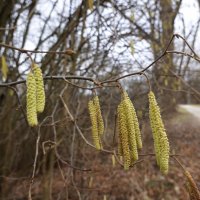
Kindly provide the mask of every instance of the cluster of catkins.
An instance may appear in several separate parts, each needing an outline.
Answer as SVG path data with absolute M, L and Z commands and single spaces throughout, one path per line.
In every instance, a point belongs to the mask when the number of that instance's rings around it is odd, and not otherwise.
M 119 155 L 123 157 L 124 169 L 128 169 L 138 158 L 138 149 L 142 149 L 142 142 L 139 124 L 135 109 L 126 91 L 122 91 L 121 101 L 117 109 L 117 126 L 119 139 L 118 146 L 118 151 Z M 150 90 L 149 95 L 149 111 L 150 123 L 153 135 L 155 152 L 157 163 L 162 173 L 167 174 L 168 170 L 169 162 L 169 144 L 167 136 L 161 116 L 159 107 L 155 98 L 154 93 Z M 98 96 L 94 96 L 92 100 L 90 100 L 88 104 L 90 116 L 92 127 L 92 134 L 94 145 L 99 151 L 102 147 L 100 136 L 104 132 L 104 128 L 103 119 L 101 113 Z
M 120 104 L 118 105 L 117 112 L 117 123 L 119 135 L 119 147 L 118 145 L 119 155 L 123 155 L 124 165 L 124 169 L 129 169 L 129 168 L 134 161 L 138 160 L 138 149 L 141 149 L 142 147 L 141 133 L 140 132 L 139 125 L 136 113 L 133 105 L 127 93 L 124 91 L 122 95 L 122 98 Z
M 30 126 L 35 126 L 38 124 L 37 113 L 42 113 L 44 109 L 45 105 L 45 95 L 43 79 L 42 72 L 38 65 L 34 64 L 32 70 L 27 76 L 26 84 L 27 86 L 27 93 L 26 97 L 27 109 L 27 120 Z

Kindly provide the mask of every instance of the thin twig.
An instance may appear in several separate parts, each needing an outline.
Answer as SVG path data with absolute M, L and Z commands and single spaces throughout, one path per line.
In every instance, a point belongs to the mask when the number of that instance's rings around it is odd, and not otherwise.
M 0 42 L 0 46 L 11 49 L 19 51 L 22 53 L 29 53 L 27 52 L 34 53 L 42 53 L 55 54 L 59 54 L 72 55 L 76 53 L 71 49 L 68 49 L 64 51 L 46 51 L 32 50 L 24 49 L 15 47 L 7 44 L 1 43 Z

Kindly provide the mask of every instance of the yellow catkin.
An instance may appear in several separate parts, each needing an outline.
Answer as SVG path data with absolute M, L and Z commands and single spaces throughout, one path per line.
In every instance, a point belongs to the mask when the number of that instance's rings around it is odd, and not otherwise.
M 88 104 L 88 107 L 91 121 L 92 127 L 92 132 L 93 142 L 96 148 L 96 149 L 100 150 L 101 148 L 101 144 L 98 131 L 98 127 L 97 116 L 96 110 L 93 100 L 90 100 Z
M 153 92 L 151 91 L 148 96 L 149 96 L 149 112 L 150 122 L 152 130 L 154 142 L 155 151 L 157 163 L 160 167 L 161 172 L 165 174 L 169 173 L 168 172 L 169 164 L 169 153 L 170 149 L 169 148 L 169 144 L 166 132 L 164 126 L 161 116 L 159 107 L 155 98 L 155 96 Z
M 125 91 L 124 93 L 129 105 L 131 114 L 133 119 L 134 124 L 134 128 L 136 137 L 137 148 L 140 149 L 142 149 L 142 141 L 141 134 L 139 126 L 139 123 L 135 109 L 132 102 L 128 96 L 128 95 Z
M 126 116 L 123 110 L 124 109 L 123 107 L 123 103 L 121 102 L 118 107 L 117 112 L 117 116 L 119 120 L 119 128 L 120 134 L 119 134 L 121 142 L 123 155 L 124 165 L 124 169 L 127 170 L 129 169 L 131 163 L 130 152 L 129 145 L 129 141 L 128 130 L 126 124 Z
M 97 114 L 98 128 L 99 133 L 101 136 L 104 132 L 104 122 L 102 117 L 100 105 L 98 96 L 95 96 L 93 99 L 94 104 L 96 109 Z
M 36 93 L 37 97 L 36 95 L 37 103 L 37 111 L 38 113 L 42 113 L 44 111 L 45 103 L 45 94 L 44 85 L 42 73 L 41 69 L 37 66 L 39 65 L 34 64 L 33 70 L 36 82 Z
M 27 77 L 26 83 L 27 89 L 26 99 L 27 115 L 27 119 L 30 126 L 36 126 L 38 123 L 37 117 L 36 104 L 36 84 L 34 75 L 30 72 Z
M 184 174 L 187 179 L 187 187 L 190 197 L 191 200 L 200 200 L 200 192 L 193 178 L 189 172 L 187 171 L 185 171 Z
M 160 165 L 159 163 L 160 159 L 160 152 L 159 139 L 160 135 L 158 133 L 156 129 L 156 119 L 155 112 L 156 114 L 155 107 L 155 102 L 153 102 L 153 97 L 152 99 L 151 95 L 149 95 L 149 113 L 150 123 L 153 135 L 154 143 L 154 147 L 156 156 L 157 164 Z
M 130 103 L 129 99 L 126 97 L 123 101 L 122 99 L 121 105 L 122 103 L 123 108 L 121 112 L 123 112 L 123 113 L 126 118 L 126 120 L 125 121 L 128 132 L 129 142 L 129 146 L 131 153 L 131 157 L 133 161 L 137 160 L 138 159 L 138 155 L 136 139 L 135 129 L 134 125 L 134 121 L 133 116 L 131 110 L 132 109 Z

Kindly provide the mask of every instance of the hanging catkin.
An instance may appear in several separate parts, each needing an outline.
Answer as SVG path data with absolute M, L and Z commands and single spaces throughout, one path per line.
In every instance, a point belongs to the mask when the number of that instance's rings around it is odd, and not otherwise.
M 92 132 L 93 142 L 96 148 L 96 149 L 100 150 L 101 148 L 101 143 L 99 135 L 98 127 L 97 114 L 96 108 L 94 104 L 93 100 L 90 100 L 88 104 L 88 106 L 90 117 L 91 122 L 92 126 Z
M 96 95 L 93 99 L 94 104 L 96 109 L 97 116 L 98 128 L 99 133 L 101 136 L 104 132 L 104 126 L 103 117 L 102 117 L 100 105 L 98 96 Z
M 160 134 L 157 130 L 156 127 L 157 121 L 156 116 L 156 112 L 155 107 L 158 107 L 154 105 L 156 105 L 155 99 L 153 94 L 149 93 L 149 111 L 150 123 L 153 135 L 154 143 L 154 147 L 156 156 L 157 164 L 160 165 L 159 163 L 160 161 L 160 149 L 159 140 Z
M 37 107 L 37 111 L 38 113 L 42 113 L 44 111 L 45 103 L 45 95 L 44 84 L 43 79 L 42 72 L 38 65 L 34 64 L 33 69 L 34 74 L 36 83 L 36 91 Z
M 129 145 L 129 141 L 128 130 L 126 124 L 126 116 L 124 111 L 123 100 L 118 106 L 117 112 L 119 127 L 118 125 L 119 129 L 120 134 L 119 134 L 121 142 L 123 156 L 124 164 L 124 169 L 129 169 L 131 162 L 130 152 Z
M 187 189 L 191 200 L 200 200 L 200 192 L 193 178 L 189 172 L 185 170 L 184 174 L 187 179 Z
M 141 134 L 139 126 L 139 124 L 136 112 L 132 102 L 129 97 L 127 93 L 128 92 L 124 92 L 124 96 L 127 100 L 128 104 L 129 105 L 132 118 L 134 124 L 134 128 L 136 139 L 137 147 L 138 149 L 142 149 L 142 143 Z
M 30 126 L 36 126 L 38 123 L 37 117 L 36 104 L 36 84 L 34 75 L 30 72 L 27 77 L 26 83 L 27 89 L 26 99 L 27 115 L 27 119 Z
M 168 172 L 169 162 L 169 144 L 166 132 L 164 126 L 161 116 L 159 107 L 155 98 L 155 96 L 153 92 L 151 91 L 148 96 L 149 96 L 149 114 L 151 127 L 153 135 L 155 152 L 156 156 L 157 163 L 160 167 L 161 172 L 165 174 L 169 173 Z
M 131 103 L 128 98 L 129 97 L 125 97 L 123 101 L 122 100 L 123 111 L 122 111 L 123 113 L 126 117 L 125 123 L 128 131 L 128 136 L 129 146 L 131 154 L 131 159 L 134 161 L 138 159 L 138 155 L 136 139 L 135 129 L 134 122 L 133 113 L 131 112 L 132 106 L 131 108 Z
M 121 103 L 119 105 L 117 111 L 117 126 L 119 131 L 118 135 L 119 135 L 118 149 L 119 155 L 123 154 L 124 165 L 124 169 L 128 169 L 131 164 L 138 159 L 138 148 L 142 148 L 142 143 L 140 131 L 139 126 L 139 124 L 135 110 L 135 109 L 127 93 L 128 92 L 123 91 Z

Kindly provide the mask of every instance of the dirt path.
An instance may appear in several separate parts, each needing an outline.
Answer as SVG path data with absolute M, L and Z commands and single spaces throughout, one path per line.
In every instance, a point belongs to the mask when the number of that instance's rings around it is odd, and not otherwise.
M 179 105 L 179 107 L 185 110 L 190 113 L 194 116 L 199 120 L 200 120 L 200 106 L 194 105 Z

